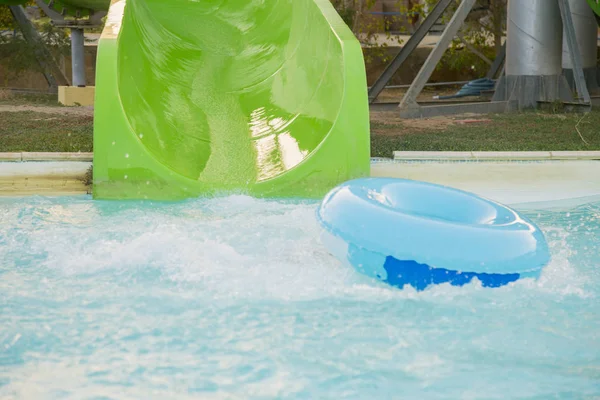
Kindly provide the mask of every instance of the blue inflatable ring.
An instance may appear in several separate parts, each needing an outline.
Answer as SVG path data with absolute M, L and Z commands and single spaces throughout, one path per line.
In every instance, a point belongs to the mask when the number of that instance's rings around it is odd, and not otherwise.
M 324 199 L 317 211 L 317 218 L 322 228 L 322 240 L 330 252 L 343 262 L 350 264 L 360 272 L 400 288 L 410 285 L 420 291 L 433 284 L 449 283 L 460 287 L 476 278 L 486 287 L 499 287 L 522 278 L 537 278 L 550 259 L 548 247 L 543 234 L 532 222 L 508 207 L 463 191 L 428 183 L 392 178 L 365 178 L 347 182 L 332 190 Z

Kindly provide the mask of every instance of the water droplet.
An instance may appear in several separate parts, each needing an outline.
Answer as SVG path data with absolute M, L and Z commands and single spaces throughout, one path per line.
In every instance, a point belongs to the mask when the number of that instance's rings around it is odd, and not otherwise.
M 150 181 L 146 181 L 146 185 L 150 185 Z
M 126 175 L 125 174 L 124 179 L 128 179 L 128 175 Z
M 141 133 L 139 135 L 140 140 L 142 138 L 143 138 L 144 135 Z
M 114 140 L 112 143 L 113 147 L 116 143 Z
M 125 158 L 129 158 L 129 154 L 127 152 L 125 155 Z

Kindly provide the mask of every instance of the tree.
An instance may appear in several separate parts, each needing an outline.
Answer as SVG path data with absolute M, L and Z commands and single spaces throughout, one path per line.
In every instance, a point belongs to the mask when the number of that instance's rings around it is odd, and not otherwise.
M 379 0 L 330 0 L 342 18 L 351 29 L 363 47 L 370 49 L 365 54 L 366 62 L 369 63 L 375 58 L 385 62 L 390 57 L 386 50 L 389 42 L 395 42 L 399 45 L 403 42 L 396 36 L 392 35 L 388 28 L 392 24 L 397 20 L 401 19 L 402 15 L 391 16 L 384 19 L 378 18 L 370 13 Z M 397 0 L 398 8 L 400 8 L 401 0 Z
M 495 56 L 501 48 L 506 24 L 507 0 L 478 0 L 462 28 L 458 36 L 454 41 L 442 60 L 442 64 L 454 69 L 462 70 L 469 68 L 477 73 L 488 68 Z M 379 24 L 374 23 L 370 12 L 377 2 L 376 0 L 331 0 L 333 4 L 360 41 L 363 46 L 379 50 L 370 52 L 366 62 L 370 61 L 369 57 L 379 57 L 384 58 L 388 55 L 385 49 L 386 45 L 394 36 Z M 398 0 L 395 7 L 398 15 L 388 19 L 388 22 L 403 20 L 415 26 L 424 20 L 435 5 L 439 0 Z M 448 22 L 461 1 L 456 0 L 442 19 L 441 23 Z M 388 39 L 381 44 L 377 40 L 382 34 Z
M 0 5 L 0 31 L 14 30 L 15 28 L 14 20 L 9 8 L 7 5 Z
M 0 32 L 4 30 L 12 30 L 16 29 L 16 25 L 13 18 L 8 5 L 16 5 L 23 4 L 26 6 L 31 6 L 35 5 L 35 0 L 13 0 L 15 1 L 2 0 L 3 5 L 0 5 Z
M 503 45 L 503 39 L 506 28 L 507 8 L 507 0 L 478 0 L 457 36 L 453 41 L 451 46 L 443 60 L 443 63 L 454 69 L 463 69 L 467 67 L 473 70 L 482 72 L 487 70 Z M 450 18 L 451 14 L 444 16 Z
M 15 79 L 27 71 L 32 71 L 45 72 L 40 63 L 35 51 L 40 49 L 33 44 L 28 42 L 21 33 L 18 26 L 15 22 L 8 6 L 0 6 L 0 29 L 13 31 L 13 34 L 0 34 L 0 64 L 4 66 L 7 72 L 5 76 L 5 82 L 0 83 L 4 86 L 8 86 L 9 79 Z M 51 57 L 57 58 L 69 52 L 70 46 L 70 42 L 66 32 L 64 29 L 54 27 L 51 22 L 34 21 L 34 24 L 42 39 L 42 45 L 50 51 Z

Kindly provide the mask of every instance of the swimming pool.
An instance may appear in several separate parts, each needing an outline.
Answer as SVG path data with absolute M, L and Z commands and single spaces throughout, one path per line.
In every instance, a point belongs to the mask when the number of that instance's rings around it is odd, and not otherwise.
M 161 204 L 146 202 L 95 202 L 84 196 L 56 198 L 32 197 L 0 200 L 0 398 L 31 399 L 197 399 L 278 399 L 493 398 L 597 398 L 600 394 L 600 198 L 572 206 L 539 206 L 523 211 L 545 231 L 554 258 L 538 282 L 524 280 L 497 290 L 482 289 L 476 282 L 463 288 L 444 285 L 421 292 L 392 289 L 340 265 L 320 244 L 314 214 L 318 203 L 265 201 L 241 196 Z

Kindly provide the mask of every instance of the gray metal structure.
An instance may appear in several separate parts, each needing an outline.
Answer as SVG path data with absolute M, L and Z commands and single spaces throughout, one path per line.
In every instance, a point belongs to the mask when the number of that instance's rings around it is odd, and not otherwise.
M 22 6 L 9 6 L 10 11 L 20 28 L 25 40 L 33 46 L 36 58 L 42 69 L 43 73 L 51 91 L 57 90 L 57 86 L 69 85 L 69 83 L 66 77 L 60 68 L 52 55 L 46 47 L 34 26 L 28 18 L 26 13 Z
M 527 108 L 535 108 L 544 103 L 563 102 L 570 109 L 589 110 L 591 106 L 589 89 L 597 87 L 596 72 L 597 28 L 596 19 L 586 0 L 509 0 L 506 43 L 497 56 L 487 75 L 490 79 L 500 75 L 492 101 L 439 102 L 435 105 L 421 106 L 416 100 L 451 41 L 458 32 L 476 0 L 462 0 L 455 14 L 400 103 L 400 116 L 407 118 L 424 117 L 465 112 L 483 113 L 492 112 L 503 112 Z M 374 103 L 375 99 L 410 53 L 423 38 L 427 31 L 419 33 L 410 47 L 402 50 L 370 90 L 369 99 L 372 107 L 390 110 L 393 105 Z M 448 2 L 440 1 L 437 6 L 446 10 Z
M 454 0 L 440 0 L 435 6 L 425 20 L 421 24 L 396 56 L 380 76 L 369 90 L 368 94 L 370 103 L 374 102 L 398 70 L 412 53 L 418 46 Z
M 428 116 L 429 114 L 423 112 L 423 108 L 417 102 L 417 97 L 422 91 L 425 85 L 453 39 L 456 35 L 466 19 L 477 0 L 462 0 L 452 18 L 432 51 L 404 96 L 399 106 L 401 117 L 410 118 L 414 118 Z
M 85 57 L 84 36 L 84 30 L 80 28 L 71 28 L 71 45 L 72 67 L 72 86 L 85 87 L 86 85 Z
M 560 9 L 557 0 L 509 0 L 508 5 L 506 75 L 529 76 L 560 75 L 562 71 L 562 38 L 563 30 Z
M 71 45 L 72 67 L 72 86 L 85 87 L 86 83 L 85 58 L 85 47 L 84 28 L 102 27 L 102 18 L 108 13 L 105 11 L 99 11 L 94 13 L 87 19 L 67 19 L 64 15 L 57 12 L 42 0 L 36 0 L 37 5 L 51 18 L 53 24 L 58 27 L 71 29 Z
M 594 91 L 598 89 L 597 65 L 598 33 L 598 25 L 595 14 L 586 0 L 569 0 L 569 4 L 577 41 L 581 55 L 581 62 L 587 86 L 590 91 Z M 573 89 L 575 88 L 573 65 L 566 35 L 567 34 L 563 33 L 563 46 L 562 63 L 563 71 L 568 82 Z
M 541 103 L 549 103 L 558 101 L 571 103 L 575 101 L 571 89 L 563 73 L 563 31 L 574 72 L 574 81 L 580 99 L 579 105 L 591 105 L 590 97 L 584 80 L 580 53 L 575 32 L 569 0 L 509 0 L 508 7 L 507 58 L 505 71 L 506 75 L 501 78 L 497 85 L 493 100 L 498 101 L 509 101 L 510 109 L 536 108 Z
M 486 78 L 491 79 L 495 79 L 503 69 L 505 65 L 506 55 L 506 42 L 501 48 L 497 55 L 488 72 L 486 75 Z
M 462 103 L 453 101 L 447 102 L 435 102 L 429 105 L 419 105 L 416 100 L 421 92 L 450 43 L 468 16 L 476 1 L 468 0 L 463 0 L 453 16 L 451 21 L 445 26 L 445 30 L 417 76 L 410 86 L 400 105 L 401 116 L 410 118 L 453 114 L 459 112 L 500 112 L 505 106 L 504 102 L 470 102 Z M 440 0 L 409 42 L 402 49 L 369 91 L 369 100 L 372 108 L 379 110 L 390 110 L 397 107 L 392 104 L 382 103 L 374 103 L 377 97 L 385 87 L 402 64 L 414 50 L 434 24 L 443 14 L 453 1 Z M 503 69 L 506 51 L 504 45 L 497 55 L 486 76 L 491 79 L 497 76 Z
M 562 18 L 564 31 L 570 56 L 571 63 L 573 67 L 573 71 L 574 81 L 578 96 L 578 100 L 582 103 L 591 106 L 591 100 L 588 88 L 585 80 L 580 49 L 577 42 L 576 32 L 573 23 L 569 0 L 558 0 L 558 2 Z

